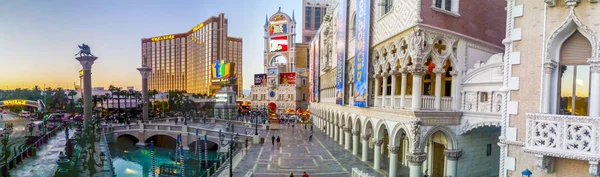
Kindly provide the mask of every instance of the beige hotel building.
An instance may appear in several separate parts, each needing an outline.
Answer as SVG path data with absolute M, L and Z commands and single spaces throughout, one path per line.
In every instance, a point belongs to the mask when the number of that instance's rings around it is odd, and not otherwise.
M 192 28 L 188 32 L 171 34 L 141 39 L 142 49 L 142 64 L 153 68 L 149 78 L 149 90 L 157 90 L 160 92 L 166 92 L 170 90 L 185 90 L 189 93 L 196 93 L 214 95 L 220 86 L 211 82 L 211 66 L 215 61 L 220 60 L 235 63 L 235 67 L 233 75 L 235 78 L 234 89 L 242 89 L 243 78 L 242 77 L 242 39 L 228 36 L 227 31 L 228 20 L 222 12 L 217 16 L 213 16 Z M 240 90 L 238 96 L 243 94 Z

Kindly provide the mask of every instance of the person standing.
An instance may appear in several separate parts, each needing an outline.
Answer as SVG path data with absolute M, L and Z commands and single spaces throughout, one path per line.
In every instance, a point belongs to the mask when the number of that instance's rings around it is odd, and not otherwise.
M 290 177 L 294 177 L 293 172 L 292 174 L 291 172 Z
M 271 139 L 272 139 L 272 145 L 274 145 L 275 140 L 275 136 L 273 135 Z
M 309 177 L 309 176 L 304 170 L 302 177 Z
M 280 138 L 281 137 L 277 136 L 276 140 L 279 146 L 281 146 Z

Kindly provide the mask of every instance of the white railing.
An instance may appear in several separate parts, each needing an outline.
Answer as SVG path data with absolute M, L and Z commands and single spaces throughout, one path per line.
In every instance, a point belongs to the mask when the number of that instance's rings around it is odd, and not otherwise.
M 452 100 L 453 100 L 452 97 L 441 97 L 441 105 L 440 103 L 441 110 L 452 110 L 452 103 L 453 105 Z
M 421 109 L 434 109 L 435 97 L 436 96 L 429 96 L 423 95 L 422 98 Z
M 404 102 L 404 108 L 409 108 L 407 109 L 411 108 L 412 104 L 412 96 L 410 95 L 405 95 Z
M 352 168 L 352 177 L 373 177 L 373 176 L 366 173 L 361 170 L 360 170 L 357 168 Z
M 531 153 L 541 155 L 564 158 L 591 161 L 600 161 L 599 137 L 600 123 L 600 117 L 575 116 L 547 114 L 526 114 L 526 134 L 525 151 Z
M 388 95 L 384 98 L 380 96 L 374 99 L 374 103 L 373 103 L 375 107 L 384 108 L 392 108 L 392 103 L 394 103 L 393 109 L 394 108 L 398 108 L 402 109 L 400 105 L 402 99 L 401 99 L 400 95 L 395 95 L 393 100 L 392 101 L 391 95 Z M 434 110 L 435 108 L 435 96 L 422 95 L 421 108 L 423 110 Z M 452 110 L 452 97 L 441 97 L 440 104 L 440 110 L 444 111 L 448 111 Z M 410 95 L 405 95 L 404 101 L 404 105 L 403 109 L 410 109 L 412 106 L 412 96 Z M 382 100 L 383 99 L 385 99 L 385 105 L 383 105 Z
M 381 102 L 381 98 L 382 100 L 381 96 L 376 96 L 374 100 L 374 103 L 373 103 L 375 107 L 382 107 Z

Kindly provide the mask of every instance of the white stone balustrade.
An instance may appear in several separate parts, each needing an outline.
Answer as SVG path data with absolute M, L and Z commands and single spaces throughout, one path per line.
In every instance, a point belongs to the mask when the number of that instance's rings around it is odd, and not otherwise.
M 524 151 L 539 155 L 580 160 L 591 161 L 600 161 L 600 117 L 575 116 L 565 115 L 543 114 L 526 114 L 527 123 L 526 128 L 526 141 Z
M 379 96 L 374 99 L 374 103 L 375 107 L 384 108 L 390 108 L 401 109 L 401 105 L 402 99 L 401 97 L 396 97 L 392 98 L 388 96 L 384 98 L 383 98 Z M 421 99 L 422 101 L 421 105 L 421 110 L 435 110 L 435 96 L 427 96 L 423 95 Z M 440 110 L 443 111 L 450 111 L 453 109 L 452 102 L 452 97 L 441 97 L 440 102 Z M 410 109 L 412 104 L 412 96 L 407 94 L 404 98 L 404 103 L 403 101 L 404 108 L 402 109 Z M 382 105 L 383 102 L 382 99 L 385 99 L 385 105 Z

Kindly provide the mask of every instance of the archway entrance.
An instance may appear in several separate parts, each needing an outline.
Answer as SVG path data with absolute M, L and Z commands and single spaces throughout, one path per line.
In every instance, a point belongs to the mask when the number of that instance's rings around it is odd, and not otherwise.
M 177 144 L 176 139 L 170 136 L 166 135 L 154 135 L 147 139 L 145 142 L 146 145 L 150 145 L 150 141 L 154 141 L 154 143 L 155 147 L 162 148 L 171 149 L 175 149 Z

